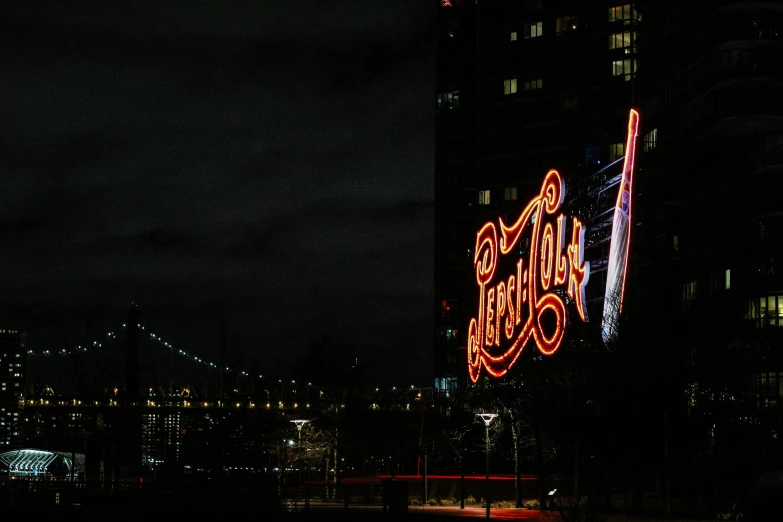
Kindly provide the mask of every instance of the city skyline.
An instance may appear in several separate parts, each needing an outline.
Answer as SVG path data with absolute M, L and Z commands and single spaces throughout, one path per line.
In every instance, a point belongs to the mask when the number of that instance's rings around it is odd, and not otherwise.
M 690 3 L 545 0 L 415 0 L 408 2 L 163 2 L 140 5 L 78 2 L 18 5 L 0 24 L 0 48 L 10 67 L 0 87 L 0 172 L 5 183 L 0 332 L 0 504 L 38 514 L 67 506 L 79 514 L 176 512 L 333 515 L 416 514 L 540 520 L 772 520 L 783 494 L 783 280 L 774 263 L 783 256 L 778 176 L 783 169 L 783 105 L 780 101 L 783 7 L 741 0 Z

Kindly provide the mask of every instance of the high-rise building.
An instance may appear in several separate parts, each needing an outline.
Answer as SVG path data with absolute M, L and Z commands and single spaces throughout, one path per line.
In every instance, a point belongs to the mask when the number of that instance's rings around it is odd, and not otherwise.
M 473 184 L 476 169 L 477 125 L 477 4 L 473 2 L 453 2 L 442 2 L 439 12 L 436 118 L 435 217 L 435 359 L 436 389 L 445 393 L 455 386 L 455 371 L 465 359 L 465 344 L 467 317 L 471 308 L 472 280 L 466 277 L 465 262 L 475 220 L 470 212 L 471 204 L 466 200 L 474 196 L 465 190 Z
M 161 413 L 147 413 L 142 415 L 142 458 L 144 463 L 152 472 L 156 472 L 161 466 L 168 471 L 176 470 L 180 459 L 182 432 L 182 420 L 181 413 L 176 411 Z
M 780 348 L 783 340 L 783 274 L 775 262 L 783 257 L 783 205 L 779 192 L 783 171 L 783 102 L 780 95 L 783 84 L 783 6 L 770 2 L 724 1 L 678 2 L 659 0 L 642 5 L 646 31 L 642 55 L 644 66 L 640 71 L 640 86 L 644 97 L 643 112 L 648 126 L 644 135 L 639 191 L 656 204 L 640 205 L 644 233 L 664 248 L 642 253 L 655 271 L 667 270 L 680 283 L 662 304 L 689 324 L 677 338 L 693 365 L 709 366 L 720 351 L 735 350 L 729 359 L 735 373 L 754 374 L 758 406 L 763 410 L 783 405 L 783 359 Z
M 0 446 L 7 446 L 12 445 L 21 438 L 19 402 L 24 393 L 25 379 L 26 344 L 27 334 L 12 330 L 0 329 Z
M 537 195 L 547 170 L 557 169 L 566 180 L 568 213 L 578 215 L 587 225 L 586 249 L 592 264 L 588 295 L 591 307 L 597 310 L 593 324 L 600 323 L 613 206 L 617 196 L 630 109 L 636 101 L 637 56 L 636 47 L 640 17 L 634 5 L 607 1 L 580 2 L 528 0 L 502 0 L 488 2 L 442 0 L 439 14 L 436 166 L 435 357 L 436 389 L 447 393 L 456 383 L 456 378 L 465 375 L 468 318 L 476 312 L 476 279 L 473 262 L 476 234 L 482 224 L 501 215 L 513 221 L 530 198 Z M 520 243 L 520 254 L 527 247 Z

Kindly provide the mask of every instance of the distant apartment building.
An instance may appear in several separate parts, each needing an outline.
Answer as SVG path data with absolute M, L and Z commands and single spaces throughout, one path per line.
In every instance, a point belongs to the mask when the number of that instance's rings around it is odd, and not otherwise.
M 24 393 L 27 334 L 14 330 L 0 329 L 0 446 L 13 446 L 21 436 L 19 402 Z
M 145 413 L 142 418 L 142 455 L 143 463 L 153 472 L 158 470 L 161 466 L 175 469 L 180 460 L 180 455 L 183 425 L 181 413 L 177 411 L 168 411 L 164 413 Z

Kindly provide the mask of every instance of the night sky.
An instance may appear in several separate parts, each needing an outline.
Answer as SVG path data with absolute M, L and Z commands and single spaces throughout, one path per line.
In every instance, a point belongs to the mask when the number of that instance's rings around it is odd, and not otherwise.
M 168 0 L 160 2 L 18 2 L 1 18 L 0 157 L 2 243 L 0 300 L 3 326 L 28 330 L 32 347 L 59 349 L 67 337 L 96 335 L 123 322 L 131 301 L 139 302 L 143 323 L 177 346 L 208 357 L 214 350 L 220 318 L 233 330 L 246 329 L 245 348 L 265 364 L 301 352 L 311 339 L 327 334 L 356 344 L 360 350 L 417 379 L 430 378 L 432 319 L 433 184 L 435 40 L 433 1 L 277 0 L 234 2 Z

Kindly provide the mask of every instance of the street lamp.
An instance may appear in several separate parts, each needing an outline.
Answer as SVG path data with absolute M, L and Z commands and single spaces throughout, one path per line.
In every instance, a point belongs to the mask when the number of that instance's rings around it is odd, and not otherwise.
M 301 446 L 301 435 L 302 429 L 304 425 L 310 422 L 309 420 L 304 420 L 298 419 L 296 420 L 291 420 L 290 422 L 294 423 L 298 429 L 299 443 Z
M 490 521 L 490 510 L 489 487 L 489 456 L 490 452 L 489 441 L 489 428 L 491 421 L 499 415 L 492 413 L 483 413 L 481 414 L 477 414 L 483 421 L 485 425 L 485 442 L 486 464 L 485 496 L 486 506 L 486 519 Z
M 302 428 L 305 427 L 303 426 L 311 421 L 307 420 L 297 419 L 289 421 L 296 425 L 298 432 L 298 444 L 299 464 L 299 470 L 300 494 L 301 496 L 302 480 L 303 482 L 302 462 L 301 455 L 302 457 L 301 438 Z

